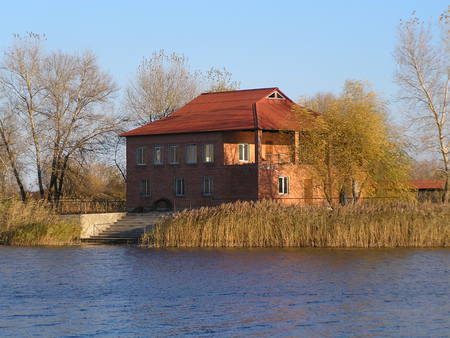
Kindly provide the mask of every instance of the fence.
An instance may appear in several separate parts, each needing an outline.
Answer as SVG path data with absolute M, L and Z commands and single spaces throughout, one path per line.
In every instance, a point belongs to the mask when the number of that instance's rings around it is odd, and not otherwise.
M 55 208 L 58 214 L 78 214 L 101 213 L 122 212 L 126 211 L 126 201 L 122 200 L 70 200 L 64 199 L 59 201 Z

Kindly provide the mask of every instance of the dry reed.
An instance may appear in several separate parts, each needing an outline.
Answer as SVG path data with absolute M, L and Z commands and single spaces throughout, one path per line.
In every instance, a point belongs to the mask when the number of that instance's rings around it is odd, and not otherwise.
M 341 207 L 332 210 L 320 207 L 285 206 L 269 200 L 259 202 L 237 202 L 214 207 L 182 211 L 163 219 L 149 232 L 145 233 L 141 239 L 141 244 L 150 247 L 340 247 L 344 248 L 419 247 L 449 247 L 450 238 L 450 206 L 439 204 L 419 204 L 407 203 L 369 204 Z
M 79 238 L 80 234 L 80 227 L 69 222 L 61 220 L 45 201 L 30 201 L 26 203 L 14 200 L 0 202 L 0 243 L 8 245 L 58 245 L 71 244 Z

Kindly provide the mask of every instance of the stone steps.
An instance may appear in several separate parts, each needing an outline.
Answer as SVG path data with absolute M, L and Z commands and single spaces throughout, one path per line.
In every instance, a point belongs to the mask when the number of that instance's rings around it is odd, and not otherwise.
M 154 213 L 142 214 L 128 214 L 123 218 L 112 224 L 95 235 L 83 240 L 86 242 L 102 244 L 103 243 L 114 244 L 114 243 L 121 244 L 126 243 L 133 244 L 137 243 L 142 234 L 151 227 L 162 217 L 169 214 L 166 212 L 152 212 Z

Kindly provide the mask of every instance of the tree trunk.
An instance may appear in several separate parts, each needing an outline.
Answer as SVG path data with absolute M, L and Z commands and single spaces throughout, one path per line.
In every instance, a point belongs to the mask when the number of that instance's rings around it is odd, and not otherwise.
M 0 134 L 4 143 L 8 157 L 11 167 L 19 189 L 22 201 L 26 201 L 27 197 L 25 189 L 20 177 L 19 172 L 16 165 L 15 158 L 15 157 L 11 148 L 10 147 L 8 139 L 7 139 L 3 129 L 2 125 L 0 129 Z

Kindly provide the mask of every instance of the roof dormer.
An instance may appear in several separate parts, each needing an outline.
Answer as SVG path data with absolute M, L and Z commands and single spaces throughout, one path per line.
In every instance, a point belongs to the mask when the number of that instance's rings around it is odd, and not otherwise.
M 272 93 L 268 96 L 266 97 L 269 99 L 284 99 L 284 95 L 283 97 L 279 92 L 276 91 Z

